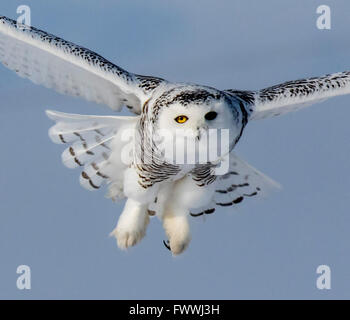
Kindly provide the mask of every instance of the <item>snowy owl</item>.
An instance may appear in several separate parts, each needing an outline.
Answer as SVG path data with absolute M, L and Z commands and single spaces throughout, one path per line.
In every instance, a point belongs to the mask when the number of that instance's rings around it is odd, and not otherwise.
M 220 90 L 206 86 L 184 83 L 173 83 L 157 77 L 139 75 L 128 72 L 95 53 L 89 50 L 35 28 L 21 25 L 5 17 L 0 17 L 0 61 L 21 76 L 59 92 L 109 106 L 113 111 L 120 111 L 124 105 L 135 115 L 127 116 L 101 116 L 69 114 L 47 110 L 47 116 L 56 123 L 48 132 L 53 142 L 68 146 L 62 154 L 62 162 L 69 168 L 81 167 L 80 184 L 90 190 L 98 190 L 105 182 L 108 186 L 107 197 L 117 200 L 126 199 L 125 207 L 111 235 L 116 236 L 118 247 L 126 249 L 138 243 L 145 235 L 150 216 L 157 216 L 162 222 L 168 239 L 165 243 L 174 256 L 183 253 L 190 241 L 189 217 L 212 214 L 218 206 L 235 206 L 247 198 L 262 196 L 279 185 L 235 155 L 232 151 L 239 140 L 248 122 L 287 113 L 334 96 L 350 93 L 350 72 L 343 72 L 319 77 L 288 82 L 256 91 Z M 159 145 L 173 148 L 174 136 L 179 132 L 186 138 L 193 135 L 195 142 L 202 142 L 211 130 L 227 130 L 228 150 L 218 154 L 217 158 L 200 162 L 196 157 L 199 153 L 198 145 L 194 145 L 194 162 L 173 162 Z M 129 132 L 133 132 L 131 147 L 126 148 L 131 142 L 124 136 Z M 221 173 L 216 169 L 226 162 L 227 170 Z M 164 131 L 168 134 L 159 139 L 159 133 Z

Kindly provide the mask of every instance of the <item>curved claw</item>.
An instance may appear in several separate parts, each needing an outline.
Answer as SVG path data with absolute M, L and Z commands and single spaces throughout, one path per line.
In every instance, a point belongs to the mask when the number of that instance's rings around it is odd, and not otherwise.
M 196 213 L 191 213 L 189 214 L 193 217 L 198 217 L 204 214 L 204 212 L 202 212 L 198 213 L 194 214 Z
M 171 251 L 171 249 L 169 244 L 169 240 L 165 240 L 167 241 L 163 240 L 163 243 L 166 248 L 170 251 Z

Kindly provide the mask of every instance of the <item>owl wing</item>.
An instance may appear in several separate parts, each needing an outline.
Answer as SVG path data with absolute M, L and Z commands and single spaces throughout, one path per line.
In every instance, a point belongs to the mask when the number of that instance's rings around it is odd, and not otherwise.
M 348 94 L 350 93 L 350 71 L 347 71 L 323 76 L 286 82 L 281 84 L 266 88 L 259 91 L 250 91 L 226 90 L 224 91 L 239 98 L 245 102 L 247 110 L 250 115 L 250 119 L 255 120 L 280 115 L 303 108 L 331 97 Z
M 281 187 L 278 183 L 257 170 L 241 159 L 232 151 L 229 155 L 229 169 L 227 173 L 216 177 L 216 186 L 213 198 L 210 204 L 204 207 L 195 210 L 191 210 L 191 215 L 195 217 L 201 216 L 204 214 L 210 214 L 214 213 L 217 207 L 225 207 L 236 206 L 244 200 L 250 198 L 263 198 L 273 191 L 279 190 Z
M 142 104 L 149 98 L 152 91 L 166 81 L 159 78 L 132 74 L 105 59 L 101 56 L 87 49 L 35 28 L 17 24 L 17 22 L 6 17 L 0 15 L 0 61 L 7 67 L 22 77 L 27 78 L 34 82 L 56 90 L 60 93 L 83 98 L 87 100 L 106 105 L 119 112 L 124 104 L 133 112 L 140 115 Z
M 46 111 L 48 117 L 57 123 L 49 129 L 49 136 L 54 143 L 67 145 L 62 154 L 62 161 L 65 166 L 69 168 L 81 168 L 80 181 L 81 186 L 90 191 L 97 190 L 105 183 L 112 183 L 116 182 L 116 169 L 111 160 L 112 151 L 121 152 L 121 150 L 113 150 L 113 141 L 121 128 L 132 128 L 136 123 L 139 117 L 95 116 L 70 114 L 53 111 Z

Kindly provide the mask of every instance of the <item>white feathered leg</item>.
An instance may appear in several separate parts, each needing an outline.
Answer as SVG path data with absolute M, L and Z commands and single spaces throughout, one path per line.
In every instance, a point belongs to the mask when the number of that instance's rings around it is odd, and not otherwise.
M 116 228 L 112 231 L 111 235 L 116 237 L 119 248 L 126 249 L 138 243 L 145 236 L 147 227 L 149 222 L 148 205 L 151 201 L 154 201 L 156 190 L 155 186 L 144 190 L 138 183 L 138 175 L 133 167 L 126 170 L 124 176 L 124 192 L 127 199 L 124 209 L 118 221 Z
M 183 252 L 188 246 L 191 240 L 189 220 L 188 220 L 190 208 L 199 208 L 209 203 L 212 199 L 215 188 L 215 183 L 209 185 L 204 188 L 197 185 L 191 176 L 188 175 L 183 178 L 175 182 L 164 208 L 163 218 L 163 225 L 166 233 L 169 239 L 170 248 L 173 254 L 177 255 Z
M 138 243 L 144 237 L 146 233 L 146 229 L 149 222 L 149 217 L 146 212 L 147 204 L 142 204 L 132 199 L 128 199 L 126 203 L 123 211 L 118 221 L 116 228 L 112 231 L 111 235 L 116 237 L 118 246 L 121 249 L 126 249 Z
M 175 255 L 181 254 L 187 247 L 191 240 L 190 229 L 188 218 L 189 211 L 187 209 L 177 206 L 173 203 L 169 203 L 164 209 L 163 220 L 163 226 L 169 241 L 171 252 Z

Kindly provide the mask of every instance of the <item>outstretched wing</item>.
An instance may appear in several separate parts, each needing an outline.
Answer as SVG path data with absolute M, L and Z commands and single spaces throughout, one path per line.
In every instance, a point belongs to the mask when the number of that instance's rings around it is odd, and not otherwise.
M 65 166 L 69 168 L 76 168 L 81 167 L 80 184 L 85 188 L 91 191 L 99 189 L 104 183 L 116 183 L 122 174 L 115 165 L 115 161 L 113 157 L 113 152 L 120 153 L 119 148 L 115 148 L 115 140 L 119 130 L 133 127 L 137 121 L 138 117 L 97 116 L 81 115 L 63 113 L 55 111 L 47 111 L 48 117 L 57 123 L 49 129 L 49 136 L 54 143 L 64 144 L 68 145 L 62 154 L 62 161 Z
M 148 99 L 155 88 L 166 81 L 159 78 L 132 74 L 110 62 L 101 56 L 89 50 L 35 28 L 22 25 L 11 19 L 1 16 L 0 21 L 0 61 L 7 67 L 13 70 L 19 75 L 29 79 L 35 83 L 40 84 L 64 94 L 81 97 L 87 100 L 106 105 L 119 112 L 124 104 L 136 114 L 140 114 L 142 104 Z
M 225 175 L 217 176 L 215 193 L 211 203 L 205 207 L 194 210 L 191 210 L 191 215 L 195 217 L 205 214 L 211 214 L 215 212 L 216 207 L 225 207 L 236 206 L 244 200 L 250 198 L 266 197 L 271 192 L 281 188 L 279 184 L 254 168 L 241 159 L 232 151 L 229 155 L 229 171 Z
M 335 73 L 321 77 L 317 77 L 287 82 L 257 91 L 241 91 L 229 89 L 225 91 L 242 99 L 246 104 L 248 113 L 250 114 L 250 119 L 255 120 L 280 115 L 303 108 L 331 97 L 348 94 L 350 93 L 350 71 Z

